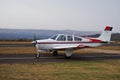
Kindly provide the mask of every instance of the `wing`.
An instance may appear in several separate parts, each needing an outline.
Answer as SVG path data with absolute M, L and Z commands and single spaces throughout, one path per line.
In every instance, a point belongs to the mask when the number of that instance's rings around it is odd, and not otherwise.
M 83 45 L 76 45 L 78 46 L 74 45 L 76 46 L 65 46 L 53 47 L 54 50 L 59 50 L 72 49 L 76 49 L 85 48 L 85 46 Z

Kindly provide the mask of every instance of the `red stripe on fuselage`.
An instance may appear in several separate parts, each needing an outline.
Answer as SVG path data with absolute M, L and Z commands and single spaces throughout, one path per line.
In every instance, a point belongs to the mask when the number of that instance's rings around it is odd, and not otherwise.
M 84 45 L 82 44 L 80 44 L 76 47 L 84 47 Z
M 97 41 L 92 39 L 92 41 L 90 42 L 37 42 L 37 44 L 74 44 L 87 43 L 102 43 L 102 41 Z
M 92 42 L 96 42 L 99 43 L 103 41 L 96 39 L 90 38 L 88 39 Z

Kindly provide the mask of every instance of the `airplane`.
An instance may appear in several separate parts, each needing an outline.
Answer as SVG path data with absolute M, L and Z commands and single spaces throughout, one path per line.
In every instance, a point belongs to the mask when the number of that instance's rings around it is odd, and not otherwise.
M 52 50 L 53 55 L 56 56 L 58 55 L 58 51 L 60 50 L 64 50 L 65 51 L 65 55 L 66 59 L 70 59 L 72 54 L 73 54 L 73 50 L 80 49 L 88 48 L 93 47 L 95 47 L 103 45 L 107 43 L 110 43 L 111 36 L 111 32 L 113 28 L 114 27 L 106 26 L 104 30 L 101 35 L 97 38 L 80 37 L 73 35 L 75 34 L 71 35 L 63 34 L 58 34 L 51 37 L 47 39 L 33 41 L 32 43 L 36 45 L 35 46 L 37 50 L 36 58 L 38 58 L 36 59 L 40 58 L 40 53 L 46 51 L 47 51 L 51 52 Z

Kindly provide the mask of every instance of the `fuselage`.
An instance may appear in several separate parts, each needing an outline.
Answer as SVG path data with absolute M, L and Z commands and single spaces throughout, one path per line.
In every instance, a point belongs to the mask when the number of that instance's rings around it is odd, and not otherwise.
M 61 48 L 59 49 L 63 48 L 63 50 L 65 46 L 65 48 L 69 47 L 70 49 L 70 47 L 78 49 L 76 48 L 80 49 L 79 48 L 91 47 L 94 47 L 102 45 L 102 41 L 98 40 L 93 39 L 95 40 L 92 39 L 80 37 L 76 37 L 72 35 L 72 36 L 61 34 L 57 35 L 56 37 L 54 36 L 48 39 L 38 40 L 37 41 L 37 45 L 35 46 L 37 46 L 39 50 L 53 50 L 59 48 L 57 49 Z

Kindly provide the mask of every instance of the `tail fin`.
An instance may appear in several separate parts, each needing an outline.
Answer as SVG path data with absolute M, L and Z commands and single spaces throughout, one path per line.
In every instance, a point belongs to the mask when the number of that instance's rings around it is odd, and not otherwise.
M 109 42 L 111 38 L 111 32 L 113 28 L 114 27 L 106 26 L 103 32 L 97 39 L 104 41 L 105 41 Z

